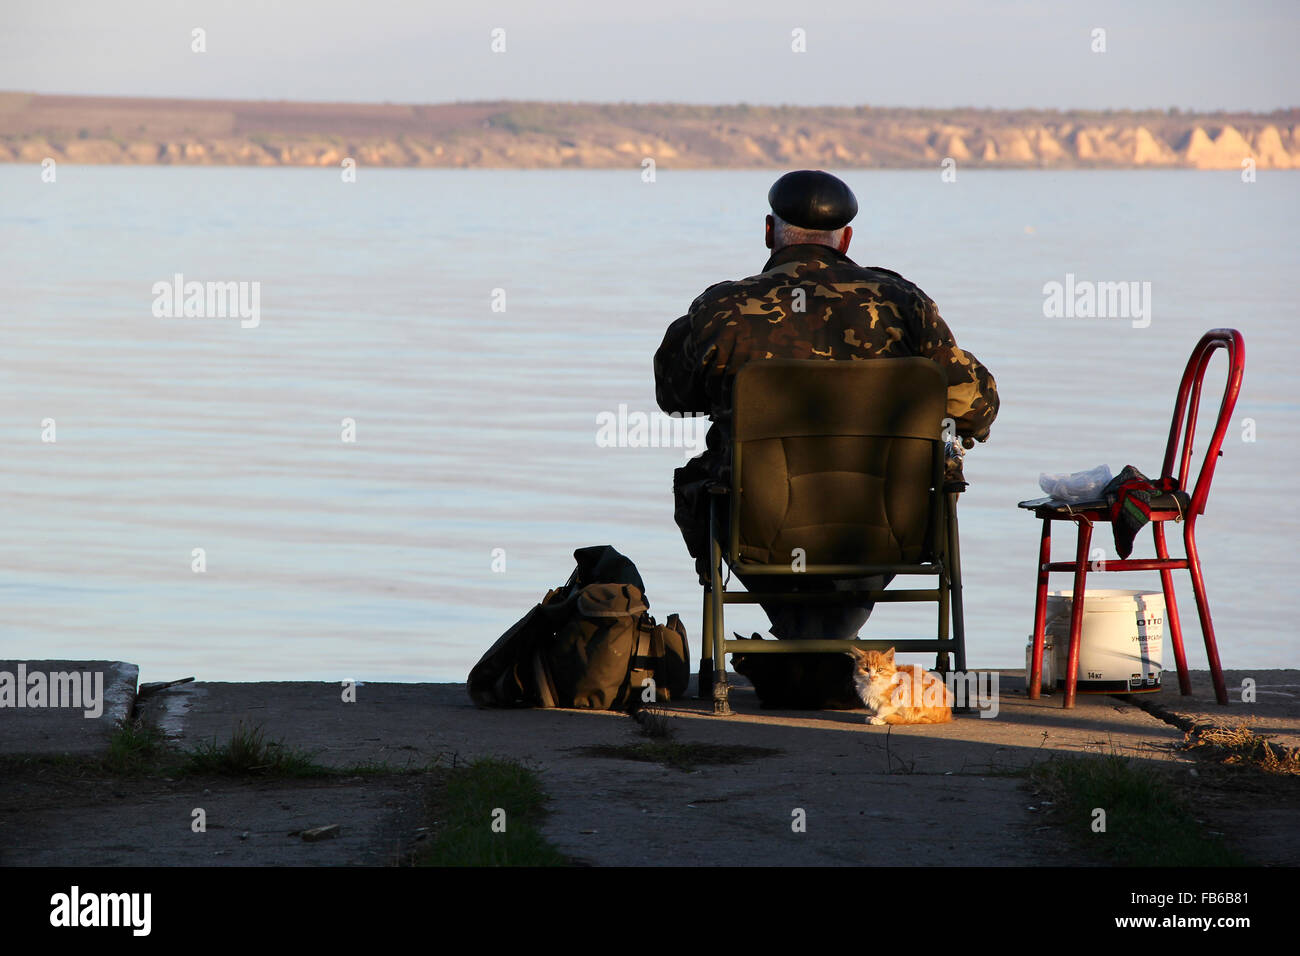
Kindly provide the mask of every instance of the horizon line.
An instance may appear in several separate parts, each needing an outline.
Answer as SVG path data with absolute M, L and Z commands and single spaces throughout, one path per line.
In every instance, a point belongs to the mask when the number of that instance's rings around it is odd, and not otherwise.
M 1270 110 L 1240 109 L 1201 110 L 1173 105 L 1163 106 L 1094 108 L 1063 106 L 1052 107 L 1032 106 L 1003 107 L 966 105 L 936 106 L 861 103 L 851 104 L 768 103 L 743 101 L 723 102 L 699 102 L 675 100 L 587 100 L 498 98 L 431 101 L 256 98 L 66 92 L 47 92 L 32 90 L 0 90 L 0 97 L 21 96 L 64 97 L 84 99 L 154 101 L 194 103 L 246 103 L 314 106 L 387 106 L 410 107 L 487 105 L 498 104 L 534 104 L 557 106 L 686 107 L 707 109 L 744 108 L 797 110 L 864 110 L 927 112 L 1128 114 L 1154 113 L 1185 116 L 1226 116 L 1230 115 L 1273 116 L 1300 113 L 1300 104 L 1274 108 Z

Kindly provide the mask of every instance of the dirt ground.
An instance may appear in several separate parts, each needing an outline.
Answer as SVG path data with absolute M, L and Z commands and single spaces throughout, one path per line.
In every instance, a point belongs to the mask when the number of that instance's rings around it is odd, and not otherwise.
M 336 684 L 189 684 L 161 693 L 144 709 L 180 748 L 228 738 L 236 722 L 253 722 L 329 767 L 382 762 L 391 767 L 452 766 L 480 756 L 511 757 L 537 770 L 551 801 L 543 832 L 570 860 L 591 865 L 1087 865 L 1039 806 L 1020 770 L 1055 754 L 1120 753 L 1170 769 L 1206 824 L 1258 865 L 1300 866 L 1300 791 L 1296 777 L 1268 776 L 1180 750 L 1184 731 L 1126 698 L 1082 697 L 1075 711 L 1063 711 L 1056 697 L 1029 702 L 1009 677 L 996 719 L 964 714 L 950 724 L 886 728 L 866 726 L 859 711 L 783 712 L 760 710 L 750 689 L 733 691 L 734 716 L 714 718 L 703 701 L 687 700 L 668 708 L 676 739 L 686 744 L 768 748 L 775 753 L 737 764 L 696 766 L 690 773 L 659 764 L 592 756 L 590 747 L 616 747 L 645 739 L 626 715 L 575 711 L 482 711 L 472 707 L 462 685 L 359 684 L 356 703 L 341 704 Z M 320 781 L 118 778 L 56 765 L 43 772 L 0 773 L 0 865 L 382 865 L 400 862 L 428 824 L 422 802 L 423 775 L 370 772 Z M 1217 707 L 1189 697 L 1187 711 L 1241 714 L 1269 726 L 1288 729 L 1289 713 Z M 342 827 L 339 838 L 307 844 L 300 831 L 336 823 Z M 206 832 L 193 831 L 194 810 L 204 809 Z
M 133 778 L 51 769 L 39 774 L 7 775 L 0 783 L 0 866 L 282 866 L 393 865 L 402 863 L 423 824 L 423 780 L 406 776 L 357 777 L 343 780 L 272 781 L 189 778 L 181 780 Z M 338 838 L 309 842 L 302 840 L 301 831 L 342 822 Z M 196 809 L 204 810 L 204 832 L 194 830 Z

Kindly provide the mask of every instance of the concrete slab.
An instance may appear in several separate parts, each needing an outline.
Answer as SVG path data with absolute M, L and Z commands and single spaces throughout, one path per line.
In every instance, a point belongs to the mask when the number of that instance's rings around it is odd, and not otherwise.
M 419 789 L 409 780 L 355 779 L 350 783 L 281 785 L 236 783 L 196 786 L 193 782 L 140 780 L 117 782 L 113 788 L 67 795 L 58 807 L 27 804 L 0 815 L 0 866 L 296 866 L 393 865 L 422 821 Z M 338 838 L 306 843 L 300 831 L 334 823 L 341 824 Z M 195 830 L 196 810 L 203 811 L 204 830 Z
M 1165 691 L 1150 698 L 1148 708 L 1153 713 L 1190 724 L 1203 724 L 1233 728 L 1243 723 L 1258 735 L 1269 737 L 1273 743 L 1290 748 L 1300 747 L 1300 670 L 1249 671 L 1245 670 L 1224 670 L 1224 678 L 1230 702 L 1226 707 L 1217 703 L 1208 670 L 1191 672 L 1193 695 L 1185 697 L 1178 694 L 1177 673 L 1169 673 L 1164 678 L 1168 685 Z
M 118 661 L 0 661 L 0 754 L 36 754 L 103 755 L 119 720 L 129 715 L 134 704 L 138 675 L 137 665 Z
M 596 865 L 710 864 L 819 865 L 887 861 L 900 865 L 1027 865 L 1052 859 L 1053 842 L 1039 830 L 1032 799 L 1008 771 L 1057 752 L 1120 751 L 1155 760 L 1182 760 L 1170 750 L 1182 733 L 1131 705 L 1108 698 L 1085 698 L 1073 712 L 1060 711 L 1059 700 L 1025 701 L 1014 680 L 1002 683 L 1002 702 L 997 718 L 965 716 L 948 725 L 882 728 L 865 725 L 863 712 L 762 712 L 751 688 L 738 685 L 733 694 L 734 717 L 714 719 L 706 702 L 691 700 L 670 707 L 680 741 L 776 748 L 780 754 L 738 766 L 703 766 L 690 773 L 630 760 L 591 758 L 583 748 L 640 741 L 634 722 L 624 715 L 583 711 L 477 710 L 461 685 L 362 684 L 353 703 L 344 703 L 338 684 L 194 684 L 162 691 L 146 704 L 186 747 L 207 739 L 226 740 L 239 722 L 260 725 L 292 746 L 315 752 L 317 761 L 335 766 L 382 760 L 400 766 L 463 762 L 484 755 L 520 759 L 539 770 L 551 799 L 546 835 L 565 853 Z
M 691 699 L 668 706 L 678 741 L 773 748 L 779 752 L 741 765 L 703 766 L 689 773 L 648 763 L 590 756 L 589 746 L 642 742 L 636 723 L 625 715 L 590 711 L 477 710 L 461 685 L 359 684 L 353 702 L 345 702 L 341 685 L 322 683 L 186 683 L 141 699 L 140 708 L 184 748 L 208 740 L 226 741 L 240 722 L 261 727 L 268 737 L 314 753 L 316 761 L 337 767 L 382 761 L 394 766 L 456 765 L 484 755 L 516 758 L 538 770 L 551 800 L 544 833 L 563 853 L 595 865 L 1078 865 L 1076 856 L 1062 857 L 1057 835 L 1043 825 L 1034 798 L 1014 771 L 1055 754 L 1114 752 L 1194 770 L 1194 759 L 1175 750 L 1183 731 L 1144 709 L 1154 700 L 1178 702 L 1176 683 L 1144 699 L 1081 696 L 1075 710 L 1062 710 L 1059 695 L 1029 702 L 1019 673 L 1002 672 L 997 717 L 961 716 L 950 724 L 884 727 L 866 725 L 862 711 L 781 712 L 761 710 L 751 688 L 739 685 L 733 691 L 734 716 L 713 718 L 708 702 Z M 152 781 L 121 794 L 72 795 L 58 808 L 28 809 L 19 793 L 0 817 L 0 863 L 73 865 L 370 863 L 390 861 L 419 822 L 417 778 L 369 777 L 321 785 L 231 783 L 195 793 L 192 781 Z M 341 823 L 341 839 L 303 845 L 290 831 Z M 206 837 L 197 840 L 190 828 L 192 810 L 202 806 L 210 823 Z M 1270 726 L 1291 734 L 1300 722 L 1283 706 Z M 1256 675 L 1260 689 L 1287 686 L 1290 676 Z

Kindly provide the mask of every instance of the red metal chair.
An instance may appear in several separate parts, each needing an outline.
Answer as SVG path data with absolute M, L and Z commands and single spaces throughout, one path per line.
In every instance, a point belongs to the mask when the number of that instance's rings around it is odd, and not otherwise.
M 1232 329 L 1212 329 L 1202 337 L 1188 361 L 1178 392 L 1161 478 L 1177 480 L 1173 491 L 1152 499 L 1151 519 L 1157 558 L 1105 561 L 1094 571 L 1160 571 L 1181 693 L 1188 696 L 1191 691 L 1171 571 L 1189 569 L 1218 704 L 1228 702 L 1195 539 L 1195 519 L 1204 512 L 1214 471 L 1241 385 L 1244 368 L 1244 342 L 1240 333 Z M 1073 571 L 1074 580 L 1068 656 L 1063 707 L 1074 707 L 1080 655 L 1080 640 L 1093 525 L 1111 522 L 1109 508 L 1090 503 L 1070 508 L 1038 502 L 1021 503 L 1043 521 L 1039 557 L 1029 698 L 1040 697 L 1049 572 Z M 1186 492 L 1203 379 L 1212 353 L 1225 348 L 1229 362 L 1226 385 L 1213 434 L 1190 497 Z M 1050 562 L 1051 523 L 1060 520 L 1073 520 L 1079 528 L 1074 562 Z M 1164 522 L 1183 521 L 1186 558 L 1170 558 L 1165 541 Z

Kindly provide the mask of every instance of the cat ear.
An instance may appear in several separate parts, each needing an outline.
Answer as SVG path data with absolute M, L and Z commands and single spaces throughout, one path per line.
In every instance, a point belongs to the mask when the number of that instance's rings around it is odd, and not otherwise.
M 856 646 L 851 646 L 848 650 L 844 652 L 846 656 L 850 656 L 853 660 L 861 660 L 866 657 L 866 653 Z
M 891 662 L 894 660 L 895 648 L 891 647 L 885 655 L 886 659 Z

